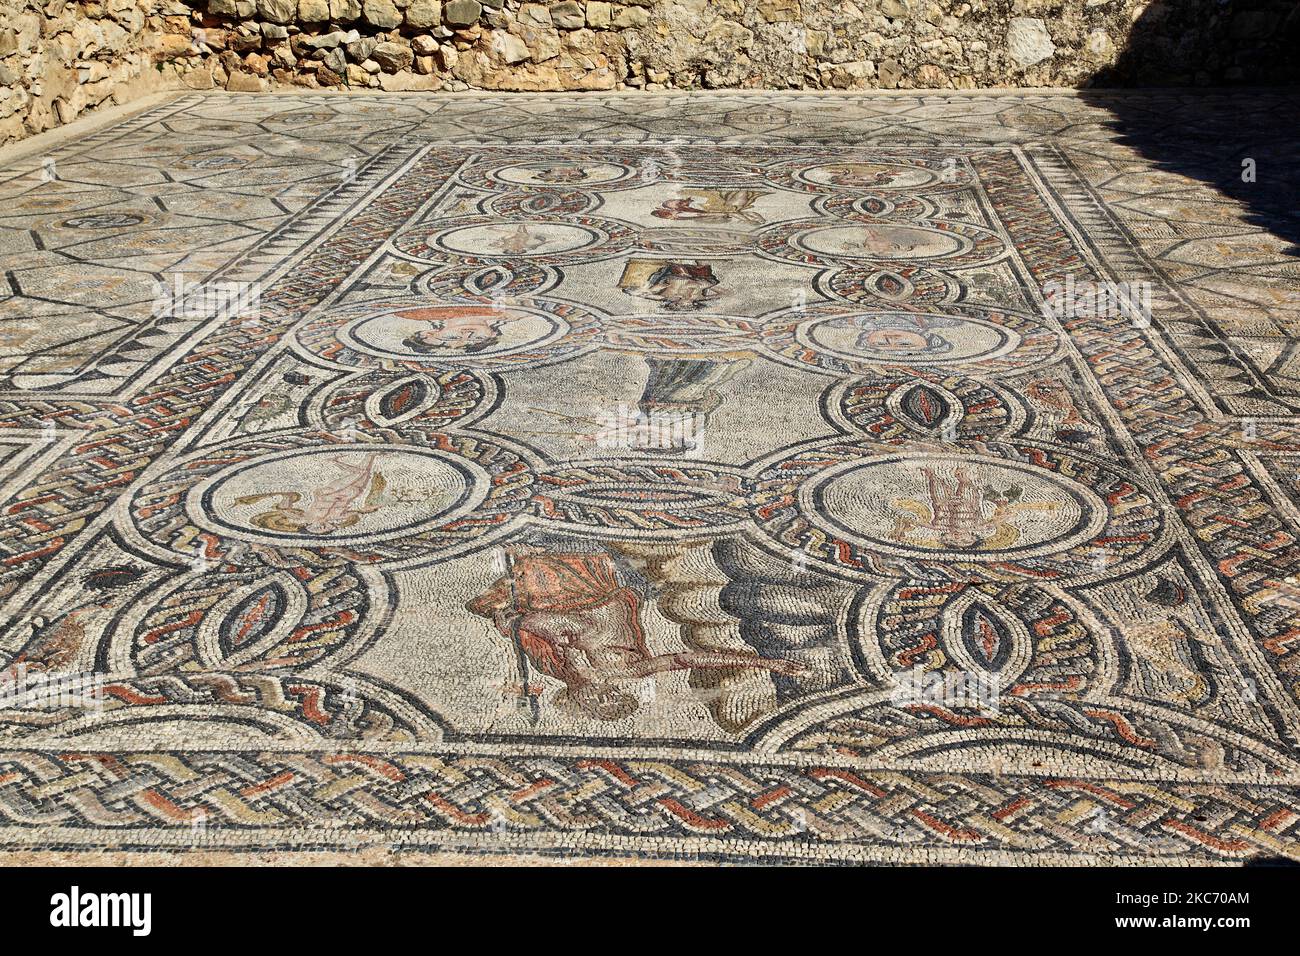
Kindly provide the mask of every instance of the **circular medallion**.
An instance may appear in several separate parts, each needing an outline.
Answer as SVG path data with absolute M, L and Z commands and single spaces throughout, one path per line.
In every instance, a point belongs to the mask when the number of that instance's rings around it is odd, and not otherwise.
M 460 302 L 446 302 L 430 296 L 361 304 L 326 313 L 295 332 L 298 344 L 319 357 L 351 367 L 427 370 L 457 366 L 491 368 L 534 366 L 567 357 L 590 344 L 599 327 L 595 316 L 572 303 L 530 298 L 500 301 L 480 297 Z
M 811 265 L 896 264 L 891 267 L 932 262 L 948 267 L 980 264 L 995 260 L 1005 253 L 1007 246 L 994 232 L 973 225 L 936 219 L 874 221 L 864 218 L 827 225 L 826 220 L 803 220 L 776 224 L 758 236 L 758 246 L 762 252 L 781 259 Z
M 807 192 L 888 195 L 906 192 L 920 195 L 970 187 L 976 180 L 968 167 L 952 156 L 925 156 L 912 151 L 874 149 L 856 154 L 851 150 L 841 151 L 845 158 L 832 162 L 809 163 L 806 159 L 794 159 L 776 163 L 761 171 L 766 181 L 779 187 Z
M 417 447 L 343 446 L 307 450 L 295 449 L 236 465 L 191 488 L 186 505 L 191 513 L 235 535 L 251 539 L 289 540 L 307 543 L 376 540 L 418 530 L 456 510 L 479 504 L 487 494 L 487 474 L 462 460 Z
M 487 178 L 501 184 L 534 188 L 569 188 L 609 184 L 637 174 L 636 170 L 618 163 L 558 158 L 554 160 L 543 160 L 499 166 L 487 173 Z
M 883 312 L 841 316 L 828 316 L 813 320 L 798 327 L 795 334 L 798 341 L 807 347 L 834 355 L 851 362 L 858 361 L 916 365 L 944 364 L 992 357 L 1009 353 L 1020 343 L 1020 337 L 1015 331 L 993 323 L 963 316 L 923 315 L 906 312 Z
M 1021 368 L 1048 360 L 1057 350 L 1058 338 L 1037 318 L 998 311 L 965 307 L 962 313 L 916 312 L 905 310 L 856 310 L 843 306 L 821 306 L 808 309 L 787 311 L 764 321 L 760 332 L 765 346 L 785 361 L 840 372 L 869 371 L 887 366 L 923 367 L 960 366 L 987 371 Z
M 129 504 L 133 523 L 143 538 L 187 559 L 246 565 L 259 562 L 279 566 L 424 560 L 477 549 L 490 543 L 527 506 L 535 473 L 518 453 L 504 445 L 437 432 L 421 435 L 423 445 L 338 440 L 322 433 L 278 434 L 203 450 L 175 463 L 169 471 L 141 487 Z
M 509 151 L 509 157 L 489 156 L 467 165 L 458 172 L 458 179 L 471 187 L 493 191 L 507 189 L 533 192 L 576 191 L 598 188 L 602 191 L 631 188 L 641 185 L 645 174 L 637 167 L 638 155 L 615 150 L 604 150 L 599 158 L 585 155 L 585 151 L 563 150 L 533 150 L 526 161 L 520 161 L 518 151 Z
M 64 220 L 57 225 L 63 228 L 82 230 L 102 230 L 122 228 L 137 226 L 145 222 L 145 217 L 136 214 L 119 212 L 106 212 L 95 214 L 89 214 Z
M 402 253 L 417 260 L 435 262 L 458 262 L 469 265 L 528 262 L 565 267 L 615 256 L 631 246 L 635 237 L 632 228 L 619 222 L 582 215 L 570 215 L 560 218 L 503 219 L 499 216 L 470 218 L 417 226 L 393 237 L 393 244 Z
M 534 350 L 563 336 L 569 328 L 562 318 L 543 311 L 488 304 L 464 304 L 400 308 L 363 316 L 338 329 L 340 340 L 363 353 L 400 360 L 454 361 L 471 357 L 486 358 Z
M 600 235 L 592 230 L 578 226 L 561 223 L 542 222 L 494 225 L 488 224 L 466 226 L 446 231 L 438 235 L 435 241 L 440 248 L 468 256 L 499 255 L 522 258 L 531 258 L 580 249 L 600 241 Z
M 806 231 L 794 239 L 794 245 L 798 248 L 835 259 L 876 260 L 905 260 L 939 258 L 949 256 L 969 248 L 969 244 L 962 236 L 934 228 L 886 223 L 858 224 L 829 226 Z
M 922 167 L 895 163 L 867 162 L 838 162 L 807 167 L 796 174 L 799 180 L 816 186 L 851 190 L 876 189 L 891 190 L 914 189 L 939 181 L 939 173 Z
M 979 452 L 901 451 L 882 454 L 876 443 L 836 442 L 804 450 L 766 465 L 756 476 L 752 513 L 758 526 L 783 548 L 844 570 L 904 578 L 954 580 L 1058 579 L 1069 576 L 1088 577 L 1112 573 L 1156 544 L 1165 523 L 1157 504 L 1124 472 L 1052 447 L 985 443 Z
M 1048 472 L 1022 465 L 964 455 L 906 454 L 858 463 L 825 476 L 803 488 L 810 504 L 840 534 L 886 552 L 912 556 L 959 556 L 968 560 L 988 560 L 1012 554 L 1028 557 L 1043 545 L 1063 550 L 1087 540 L 1104 526 L 1107 511 L 1104 502 L 1084 486 Z

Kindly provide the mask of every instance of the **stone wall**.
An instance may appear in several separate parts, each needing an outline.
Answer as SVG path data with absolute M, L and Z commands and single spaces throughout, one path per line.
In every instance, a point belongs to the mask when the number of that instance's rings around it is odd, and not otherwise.
M 67 0 L 0 0 L 0 144 L 68 122 L 85 110 L 110 103 L 123 103 L 168 82 L 156 67 L 155 54 L 164 49 L 167 3 L 160 0 L 99 0 L 95 2 L 71 2 Z M 188 43 L 188 7 L 176 1 L 171 10 L 179 19 Z
M 1194 84 L 1294 81 L 1300 73 L 1300 4 L 1292 0 L 647 0 L 551 0 L 80 0 L 0 0 L 0 143 L 66 122 L 87 109 L 163 87 L 255 91 L 284 87 L 378 90 L 656 90 L 734 87 L 760 89 L 968 89 L 1003 86 L 1083 86 L 1099 83 Z
M 177 64 L 189 86 L 253 90 L 276 84 L 394 90 L 571 90 L 739 88 L 788 89 L 967 89 L 998 86 L 1084 86 L 1096 80 L 1201 83 L 1294 79 L 1297 58 L 1283 35 L 1300 27 L 1300 5 L 1291 0 L 743 0 L 565 0 L 550 3 L 486 0 L 194 0 L 207 5 L 196 18 L 209 53 Z

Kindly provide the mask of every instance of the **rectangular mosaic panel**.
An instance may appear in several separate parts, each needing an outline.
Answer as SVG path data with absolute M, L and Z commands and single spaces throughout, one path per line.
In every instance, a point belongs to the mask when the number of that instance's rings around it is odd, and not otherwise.
M 1284 425 L 1263 423 L 1249 436 L 1218 413 L 1164 333 L 1187 317 L 1056 149 L 989 146 L 593 145 L 395 146 L 244 255 L 240 275 L 264 275 L 255 298 L 206 324 L 150 367 L 128 398 L 14 397 L 1 423 L 45 444 L 6 485 L 0 530 L 9 620 L 2 643 L 12 681 L 90 674 L 95 703 L 0 709 L 0 842 L 13 847 L 445 847 L 817 861 L 1224 860 L 1297 852 L 1295 539 L 1277 515 L 1282 481 L 1267 454 Z

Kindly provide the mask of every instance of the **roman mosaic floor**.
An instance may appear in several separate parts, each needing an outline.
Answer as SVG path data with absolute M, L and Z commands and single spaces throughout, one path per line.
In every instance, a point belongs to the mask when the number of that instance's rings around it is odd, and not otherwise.
M 0 174 L 0 656 L 0 846 L 6 853 L 124 851 L 226 856 L 447 854 L 460 859 L 963 863 L 1229 863 L 1300 855 L 1300 262 L 1295 247 L 1300 200 L 1278 181 L 1298 150 L 1278 120 L 1300 109 L 1300 94 L 1024 94 L 990 95 L 174 96 L 78 136 L 30 143 Z

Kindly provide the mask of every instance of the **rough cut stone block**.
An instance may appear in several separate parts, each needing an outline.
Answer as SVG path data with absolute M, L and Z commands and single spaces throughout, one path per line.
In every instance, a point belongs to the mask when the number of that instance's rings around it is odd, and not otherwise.
M 1023 69 L 1048 59 L 1054 55 L 1056 49 L 1045 24 L 1040 18 L 1012 18 L 1007 35 L 1007 44 L 1008 52 L 1013 62 Z
M 552 25 L 551 12 L 544 5 L 537 3 L 524 3 L 519 10 L 518 19 L 520 23 L 548 27 Z
M 204 69 L 195 69 L 185 74 L 182 78 L 182 82 L 191 89 L 200 90 L 206 90 L 213 89 L 215 85 L 211 73 Z
M 427 28 L 437 25 L 441 19 L 441 0 L 411 0 L 405 11 L 406 24 L 416 28 Z
M 257 13 L 263 19 L 282 24 L 293 22 L 297 14 L 297 0 L 257 0 Z
M 402 23 L 402 14 L 391 0 L 364 0 L 363 9 L 363 15 L 366 22 L 385 29 L 393 29 Z
M 887 59 L 879 65 L 879 79 L 881 88 L 896 88 L 903 74 L 902 66 L 897 60 Z
M 582 5 L 574 0 L 567 0 L 550 8 L 551 19 L 555 26 L 564 29 L 581 29 L 585 24 L 585 17 Z
M 803 14 L 799 0 L 761 0 L 757 5 L 760 13 L 767 22 L 786 22 L 802 20 Z
M 491 48 L 496 55 L 507 64 L 515 64 L 528 59 L 530 55 L 529 48 L 522 39 L 504 31 L 493 31 L 491 43 Z
M 532 61 L 539 63 L 559 55 L 562 47 L 558 32 L 550 28 L 532 28 L 524 27 L 519 31 L 530 52 Z
M 359 63 L 368 59 L 378 42 L 374 37 L 361 37 L 357 40 L 345 43 L 346 53 L 353 61 Z
M 446 23 L 452 26 L 467 26 L 476 23 L 482 11 L 482 7 L 478 0 L 450 0 L 444 7 L 444 18 Z
M 612 21 L 612 26 L 619 29 L 643 26 L 649 21 L 649 15 L 646 10 L 638 7 L 625 7 L 616 14 Z
M 379 85 L 386 92 L 426 91 L 440 89 L 441 81 L 439 77 L 432 75 L 423 76 L 408 72 L 396 74 L 383 74 L 379 76 Z
M 326 50 L 335 48 L 347 40 L 348 34 L 343 31 L 333 31 L 333 32 L 316 36 L 305 36 L 300 39 L 301 46 L 313 49 Z
M 239 72 L 230 73 L 226 86 L 227 91 L 246 92 L 261 92 L 265 87 L 265 81 L 251 73 Z
M 384 42 L 377 45 L 371 53 L 371 59 L 375 60 L 386 72 L 394 73 L 409 68 L 413 60 L 413 52 L 409 47 L 403 44 L 394 42 Z
M 347 62 L 345 54 L 342 49 L 336 48 L 327 52 L 323 61 L 325 66 L 336 73 L 341 75 L 345 73 Z
M 330 17 L 328 0 L 298 0 L 298 20 L 307 23 L 321 23 L 327 21 Z

